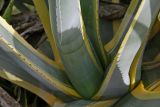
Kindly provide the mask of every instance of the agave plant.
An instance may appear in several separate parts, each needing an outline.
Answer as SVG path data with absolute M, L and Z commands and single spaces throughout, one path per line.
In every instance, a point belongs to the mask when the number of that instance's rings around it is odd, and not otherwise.
M 40 97 L 52 107 L 113 107 L 158 107 L 160 103 L 159 69 L 160 53 L 159 43 L 160 37 L 160 21 L 158 17 L 160 9 L 160 4 L 159 0 L 132 0 L 123 19 L 121 20 L 115 20 L 104 22 L 104 19 L 99 19 L 99 0 L 33 0 L 35 6 L 44 28 L 49 42 L 47 46 L 51 45 L 50 54 L 54 55 L 53 59 L 35 49 L 22 38 L 4 19 L 8 20 L 5 15 L 0 18 L 0 77 L 10 81 L 15 84 L 28 90 Z M 109 2 L 119 2 L 119 0 L 113 0 Z M 23 6 L 18 5 L 21 9 Z M 28 0 L 22 0 L 26 2 Z

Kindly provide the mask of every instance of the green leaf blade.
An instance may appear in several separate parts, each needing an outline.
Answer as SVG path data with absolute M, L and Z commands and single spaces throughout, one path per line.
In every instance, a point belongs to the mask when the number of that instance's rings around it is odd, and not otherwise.
M 81 16 L 81 13 L 79 1 L 71 0 L 65 1 L 61 0 L 57 0 L 55 1 L 49 0 L 49 5 L 50 17 L 52 28 L 52 32 L 56 39 L 56 43 L 59 50 L 62 61 L 66 70 L 66 73 L 70 80 L 73 85 L 76 89 L 83 97 L 88 98 L 89 98 L 94 95 L 100 85 L 102 80 L 103 74 L 102 68 L 99 61 L 97 60 L 96 59 L 91 48 L 90 42 L 89 41 L 86 35 L 85 30 Z

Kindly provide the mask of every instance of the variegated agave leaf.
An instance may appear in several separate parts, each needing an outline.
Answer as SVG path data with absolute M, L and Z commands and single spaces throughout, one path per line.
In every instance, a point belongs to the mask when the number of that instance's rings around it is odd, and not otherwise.
M 0 47 L 5 56 L 5 53 L 11 61 L 12 62 L 18 66 L 25 72 L 26 72 L 30 75 L 40 83 L 46 86 L 48 90 L 50 90 L 51 93 L 55 93 L 56 95 L 64 100 L 65 100 L 66 96 L 67 96 L 72 99 L 72 98 L 68 96 L 68 95 L 76 97 L 80 97 L 72 87 L 68 81 L 67 77 L 64 74 L 59 68 L 57 64 L 56 64 L 52 61 L 46 57 L 39 53 L 35 50 L 29 45 L 28 45 L 24 39 L 20 37 L 16 31 L 10 26 L 8 24 L 5 20 L 0 17 L 0 45 L 1 43 Z M 26 78 L 22 76 L 21 79 Z M 21 76 L 21 74 L 17 74 L 20 76 Z M 5 62 L 8 63 L 9 65 L 9 62 Z M 15 73 L 17 72 L 12 72 Z
M 103 72 L 102 67 L 99 60 L 96 57 L 94 50 L 90 41 L 85 31 L 85 29 L 81 15 L 80 5 L 80 1 L 78 0 L 53 0 L 55 1 L 49 0 L 49 8 L 51 24 L 53 36 L 55 36 L 56 44 L 59 50 L 60 55 L 68 77 L 75 88 L 83 97 L 88 98 L 94 95 L 95 93 L 98 89 L 101 83 L 103 76 Z
M 99 25 L 100 33 L 103 45 L 107 45 L 107 42 L 108 44 L 111 39 L 112 41 L 112 39 L 115 35 L 119 28 L 121 21 L 121 19 L 109 20 L 108 20 L 104 18 L 100 18 L 99 21 Z M 120 1 L 118 0 L 110 0 L 110 2 L 116 3 L 120 3 Z
M 36 79 L 31 75 L 25 71 L 22 67 L 15 63 L 15 61 L 11 59 L 9 55 L 6 54 L 9 54 L 3 51 L 5 50 L 0 49 L 0 77 L 1 77 L 12 82 L 13 83 L 18 85 L 34 93 L 39 96 L 49 104 L 52 105 L 55 103 L 56 98 L 53 94 L 51 90 L 38 80 Z M 3 45 L 1 40 L 1 46 Z
M 159 81 L 158 81 L 160 78 L 159 74 L 160 72 L 160 46 L 159 48 L 160 44 L 159 42 L 160 38 L 160 32 L 157 32 L 157 33 L 152 40 L 150 40 L 146 48 L 146 52 L 145 50 L 143 61 L 144 61 L 143 66 L 142 79 L 145 87 L 147 87 L 152 84 L 159 83 Z
M 95 51 L 95 54 L 96 52 L 99 59 L 100 59 L 101 63 L 103 66 L 103 68 L 106 68 L 107 62 L 107 60 L 103 45 L 100 37 L 99 28 L 99 10 L 98 12 L 99 8 L 99 0 L 80 0 L 81 7 L 83 20 L 84 20 L 84 24 L 86 29 L 86 32 Z
M 154 38 L 155 35 L 156 37 L 156 33 L 160 31 L 160 26 L 159 28 L 160 24 L 160 20 L 158 20 L 158 16 L 157 15 L 157 19 L 155 23 L 153 28 L 152 29 L 151 34 L 149 39 L 152 40 L 150 39 Z
M 150 91 L 149 90 L 151 89 L 146 90 L 143 85 L 142 80 L 139 84 L 132 92 L 125 96 L 112 107 L 141 107 L 139 106 L 144 107 L 159 107 L 160 103 L 160 87 L 156 87 L 154 90 Z M 152 88 L 151 86 L 150 88 Z
M 22 69 L 17 69 L 19 68 L 14 66 L 10 67 L 7 67 L 7 69 L 11 68 L 11 71 L 5 71 L 7 70 L 3 68 L 1 72 L 0 70 L 0 77 L 5 79 L 19 86 L 23 87 L 23 88 L 28 90 L 33 93 L 34 93 L 45 101 L 51 106 L 52 106 L 56 103 L 62 103 L 62 101 L 55 96 L 54 95 L 53 93 L 49 93 L 46 89 L 47 89 L 46 87 L 39 83 L 39 81 L 35 80 L 33 77 L 26 73 L 23 73 L 20 77 L 24 78 L 23 79 L 23 80 L 17 76 L 13 75 L 13 73 L 14 69 L 11 67 L 13 67 L 17 70 L 14 70 L 17 72 L 18 70 L 23 71 Z M 26 79 L 23 77 L 27 77 Z M 9 65 L 7 64 L 6 64 L 7 66 Z
M 112 56 L 113 57 L 114 57 L 118 50 L 123 39 L 124 39 L 125 35 L 128 30 L 130 25 L 131 25 L 131 23 L 134 19 L 135 13 L 137 12 L 137 8 L 138 9 L 141 2 L 140 0 L 133 0 L 128 8 L 126 13 L 120 25 L 118 30 L 115 34 L 113 38 L 110 42 L 105 45 L 105 49 L 109 57 L 110 55 L 113 60 Z
M 132 21 L 130 26 L 124 37 L 124 39 L 118 52 L 115 57 L 114 60 L 109 68 L 108 74 L 106 76 L 100 89 L 94 98 L 99 98 L 101 97 L 106 98 L 117 97 L 122 95 L 129 91 L 130 85 L 130 79 L 129 74 L 131 65 L 136 56 L 136 55 L 143 45 L 142 51 L 144 48 L 143 44 L 147 44 L 146 43 L 149 37 L 149 34 L 154 23 L 158 14 L 160 6 L 160 3 L 157 3 L 157 1 L 147 0 L 142 0 L 138 10 L 135 16 Z M 148 14 L 148 17 L 145 16 L 145 14 Z M 142 57 L 142 55 L 139 56 Z
M 105 47 L 109 45 L 110 43 L 111 45 L 111 41 L 115 41 L 113 40 L 118 38 L 114 36 L 117 34 L 116 33 L 118 30 L 121 23 L 121 19 L 109 20 L 108 20 L 104 18 L 100 18 L 99 21 L 99 28 L 102 42 L 104 46 Z M 105 51 L 107 57 L 107 61 L 109 64 L 112 59 L 112 57 L 110 55 L 108 49 L 109 51 L 108 47 L 106 48 L 105 49 L 106 53 Z M 110 0 L 110 2 L 117 3 L 121 2 L 118 0 Z
M 70 103 L 55 103 L 54 107 L 112 107 L 114 104 L 118 99 L 113 99 L 111 100 L 97 101 L 84 100 L 80 100 L 74 101 Z
M 60 67 L 63 68 L 63 66 L 61 62 L 61 61 L 57 47 L 55 43 L 55 39 L 53 35 L 52 34 L 51 27 L 50 23 L 49 14 L 48 8 L 46 3 L 45 1 L 47 0 L 41 0 L 43 1 L 37 0 L 33 0 L 34 3 L 39 16 L 44 27 L 44 29 L 48 38 L 49 42 L 50 42 L 51 46 L 52 49 L 54 54 L 54 58 L 55 62 L 57 62 Z

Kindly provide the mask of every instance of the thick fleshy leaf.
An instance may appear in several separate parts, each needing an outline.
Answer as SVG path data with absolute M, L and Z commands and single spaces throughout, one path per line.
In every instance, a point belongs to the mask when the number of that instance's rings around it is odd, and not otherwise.
M 142 43 L 142 45 L 136 55 L 132 63 L 129 71 L 130 83 L 130 90 L 134 89 L 136 87 L 134 86 L 138 86 L 137 85 L 141 79 L 141 71 L 142 61 L 143 55 L 147 41 L 146 41 Z
M 160 47 L 160 41 L 159 43 L 160 39 L 160 32 L 158 32 L 154 37 L 153 39 L 149 40 L 149 41 L 145 50 L 144 56 L 143 59 L 143 66 L 153 65 L 154 63 L 158 62 L 159 58 L 160 49 L 159 45 Z
M 107 19 L 101 18 L 100 18 L 99 22 L 99 26 L 101 38 L 102 42 L 104 46 L 111 40 L 112 40 L 112 39 L 114 35 L 113 27 L 113 23 L 110 21 L 105 20 Z
M 111 41 L 113 41 L 113 39 L 117 38 L 115 37 L 114 37 L 119 28 L 119 27 L 121 23 L 121 19 L 109 20 L 108 20 L 104 18 L 100 18 L 99 21 L 99 25 L 100 33 L 103 45 L 103 46 L 107 46 L 108 42 L 110 44 Z M 109 54 L 106 50 L 105 48 L 107 58 L 107 62 L 110 63 L 112 59 Z M 110 0 L 110 2 L 114 3 L 118 3 L 121 1 L 117 0 Z M 104 4 L 105 6 L 105 3 Z
M 112 21 L 113 29 L 113 33 L 115 37 L 117 31 L 118 31 L 119 28 L 123 18 L 121 19 L 116 19 Z M 120 1 L 122 0 L 112 0 L 113 3 L 122 3 Z
M 143 70 L 142 75 L 142 79 L 145 87 L 148 87 L 148 85 L 153 84 L 159 80 L 160 78 L 160 41 L 159 43 L 160 39 L 160 34 L 159 31 L 153 39 L 149 41 L 144 54 L 143 61 L 144 61 L 142 69 Z
M 160 7 L 160 2 L 151 0 L 142 0 L 137 12 L 136 13 L 135 17 L 132 20 L 132 22 L 130 26 L 124 37 L 124 39 L 111 65 L 108 69 L 108 72 L 99 91 L 98 92 L 95 96 L 94 98 L 98 98 L 103 97 L 107 98 L 116 97 L 123 95 L 127 92 L 129 91 L 130 83 L 130 79 L 129 74 L 131 65 L 141 47 L 142 47 L 145 42 L 146 45 L 147 40 L 148 40 L 151 29 L 155 21 L 159 11 Z M 148 17 L 146 17 L 146 14 L 148 14 Z
M 130 4 L 130 6 L 129 6 L 125 15 L 120 25 L 118 30 L 111 41 L 105 45 L 105 49 L 109 57 L 110 55 L 112 59 L 113 59 L 113 58 L 117 52 L 120 46 L 120 43 L 121 45 L 123 38 L 124 40 L 125 35 L 128 30 L 130 25 L 131 25 L 131 23 L 134 19 L 135 13 L 136 13 L 138 8 L 141 1 L 139 0 L 133 0 Z
M 156 65 L 154 64 L 153 66 L 149 68 L 150 67 L 143 68 L 145 69 L 142 73 L 142 79 L 145 87 L 147 87 L 151 84 L 153 84 L 157 82 L 160 78 L 160 66 L 153 67 Z
M 108 20 L 104 18 L 100 18 L 99 21 L 99 25 L 100 33 L 103 45 L 107 45 L 105 44 L 109 43 L 110 39 L 111 41 L 112 39 L 117 31 L 118 31 L 121 21 L 121 19 L 109 20 Z M 119 3 L 119 0 L 110 0 L 110 2 L 117 3 Z M 105 3 L 104 4 L 105 6 Z
M 60 55 L 66 71 L 65 71 L 71 82 L 76 89 L 83 97 L 88 98 L 94 95 L 97 91 L 101 83 L 103 76 L 103 72 L 102 67 L 94 52 L 94 50 L 90 43 L 87 35 L 86 34 L 85 29 L 81 15 L 80 4 L 79 0 L 49 0 L 49 8 L 52 31 L 52 32 L 55 37 L 56 43 L 59 50 Z
M 97 101 L 83 100 L 79 100 L 68 103 L 58 103 L 53 106 L 54 107 L 111 107 L 115 104 L 118 99 L 111 99 L 111 100 Z
M 37 51 L 32 48 L 29 44 L 27 44 L 25 40 L 18 35 L 18 33 L 10 26 L 8 24 L 5 20 L 0 17 L 0 36 L 1 38 L 0 47 L 3 51 L 4 53 L 8 55 L 10 59 L 12 59 L 14 63 L 18 65 L 29 74 L 39 81 L 51 90 L 51 91 L 56 92 L 57 96 L 64 96 L 69 95 L 79 97 L 79 96 L 72 87 L 68 81 L 68 80 L 56 64 L 46 57 L 41 54 Z
M 153 71 L 151 70 L 155 71 L 159 69 L 157 66 L 159 65 L 157 63 L 160 58 L 159 57 L 160 55 L 158 54 L 157 56 L 157 52 L 160 52 L 158 49 L 160 45 L 158 41 L 159 41 L 159 36 L 160 38 L 158 31 L 159 28 L 158 23 L 159 23 L 157 19 L 153 26 L 149 36 L 149 40 L 144 53 L 144 50 L 146 43 L 143 43 L 142 47 L 141 47 L 136 56 L 134 60 L 130 69 L 130 75 L 131 89 L 133 89 L 137 84 L 141 77 L 141 73 L 142 75 L 143 82 L 145 87 L 149 84 L 151 84 L 151 82 L 156 82 L 153 80 L 156 80 L 158 76 L 156 76 L 158 72 L 144 72 L 147 71 Z M 156 70 L 155 70 L 150 67 L 157 67 Z M 155 54 L 156 57 L 153 60 L 153 58 Z M 142 61 L 142 59 L 143 60 L 143 64 Z M 148 69 L 148 70 L 146 70 L 144 69 Z M 143 69 L 141 69 L 142 67 Z M 149 69 L 147 68 L 151 68 Z M 142 58 L 143 56 L 143 59 Z
M 152 29 L 151 34 L 149 39 L 152 39 L 155 35 L 156 37 L 157 32 L 160 32 L 160 19 L 159 21 L 157 16 L 157 19 L 155 23 L 153 28 Z
M 51 46 L 48 40 L 45 40 L 43 43 L 38 46 L 37 50 L 48 57 L 48 58 L 53 59 L 54 59 L 54 57 Z
M 2 69 L 3 71 L 0 71 L 0 77 L 5 79 L 19 86 L 24 88 L 25 89 L 26 89 L 31 92 L 35 94 L 44 100 L 48 104 L 51 106 L 52 106 L 56 103 L 61 103 L 63 102 L 52 94 L 48 92 L 44 89 L 45 87 L 40 83 L 32 77 L 25 73 L 23 74 L 23 78 L 24 80 L 24 77 L 28 77 L 25 79 L 29 81 L 25 81 L 20 78 L 14 75 L 8 71 L 5 71 L 7 69 Z M 12 69 L 13 65 L 12 67 L 10 66 L 12 71 L 14 71 L 13 67 Z M 16 73 L 18 69 L 16 67 Z M 21 71 L 23 71 L 22 69 Z M 34 81 L 34 85 L 33 83 Z M 7 68 L 8 70 L 8 67 Z
M 50 22 L 49 15 L 49 11 L 46 3 L 45 0 L 33 0 L 34 3 L 39 16 L 42 23 L 44 27 L 44 29 L 47 35 L 48 39 L 49 40 L 54 54 L 54 58 L 55 62 L 57 62 L 62 69 L 63 67 L 63 65 L 62 65 L 58 50 L 56 45 L 54 36 L 52 34 Z
M 95 54 L 96 52 L 99 59 L 100 59 L 101 63 L 103 66 L 103 68 L 106 68 L 107 62 L 107 60 L 103 45 L 100 37 L 99 28 L 99 0 L 80 0 L 81 7 L 82 13 L 82 15 L 84 23 L 86 30 L 86 32 L 95 51 Z
M 149 91 L 145 89 L 143 84 L 141 81 L 140 83 L 131 93 L 127 95 L 122 98 L 121 99 L 117 104 L 112 107 L 159 107 L 160 103 L 160 89 L 158 88 L 152 91 Z M 152 88 L 151 86 L 150 88 Z

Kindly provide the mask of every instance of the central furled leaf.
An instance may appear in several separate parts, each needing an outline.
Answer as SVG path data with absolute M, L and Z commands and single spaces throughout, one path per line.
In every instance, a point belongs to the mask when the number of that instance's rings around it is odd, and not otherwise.
M 80 4 L 79 0 L 49 0 L 49 4 L 50 18 L 51 22 L 52 32 L 55 37 L 57 46 L 60 52 L 59 52 L 62 59 L 62 63 L 63 63 L 66 70 L 65 70 L 71 82 L 76 89 L 83 97 L 88 98 L 89 98 L 95 94 L 101 84 L 102 78 L 103 78 L 103 74 L 102 67 L 99 60 L 94 52 L 94 50 L 92 47 L 92 45 L 87 36 L 86 33 L 81 14 Z
M 85 27 L 86 27 L 86 32 L 91 42 L 92 43 L 95 50 L 95 54 L 96 52 L 98 57 L 99 58 L 101 63 L 103 66 L 103 68 L 106 68 L 107 64 L 107 60 L 104 49 L 101 39 L 99 29 L 99 10 L 98 12 L 99 8 L 98 10 L 99 6 L 99 0 L 80 0 L 82 13 L 83 18 Z

